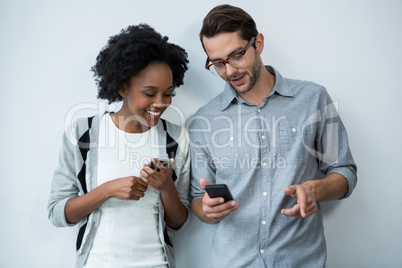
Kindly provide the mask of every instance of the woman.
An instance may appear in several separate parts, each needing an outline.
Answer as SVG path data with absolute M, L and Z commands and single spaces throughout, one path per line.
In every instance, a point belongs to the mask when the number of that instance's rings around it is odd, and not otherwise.
M 182 128 L 159 118 L 171 103 L 175 88 L 182 85 L 188 61 L 186 51 L 178 46 L 167 42 L 169 38 L 163 37 L 148 25 L 142 24 L 137 26 L 131 26 L 110 38 L 107 45 L 101 50 L 93 67 L 98 87 L 98 98 L 106 99 L 110 102 L 123 101 L 121 109 L 117 112 L 77 120 L 72 129 L 72 134 L 65 133 L 58 165 L 53 178 L 48 206 L 49 218 L 54 225 L 59 227 L 79 225 L 76 249 L 77 253 L 76 267 L 174 267 L 173 251 L 166 225 L 170 231 L 181 229 L 188 221 L 189 160 L 188 149 L 188 133 Z M 170 159 L 165 164 L 157 159 Z

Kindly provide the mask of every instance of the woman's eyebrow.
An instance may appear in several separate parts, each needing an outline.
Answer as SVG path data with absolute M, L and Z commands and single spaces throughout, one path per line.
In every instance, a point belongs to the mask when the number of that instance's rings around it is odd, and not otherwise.
M 154 86 L 149 85 L 145 85 L 144 87 L 143 85 L 143 89 L 153 89 L 157 90 L 159 88 Z M 173 85 L 170 86 L 164 90 L 174 89 Z

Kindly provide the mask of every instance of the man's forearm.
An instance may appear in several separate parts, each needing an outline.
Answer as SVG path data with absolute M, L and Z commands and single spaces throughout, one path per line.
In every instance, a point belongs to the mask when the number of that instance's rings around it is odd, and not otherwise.
M 345 177 L 337 173 L 331 173 L 322 179 L 316 180 L 311 180 L 304 183 L 309 186 L 314 193 L 317 202 L 336 200 L 344 196 L 348 191 L 348 182 Z
M 217 222 L 207 217 L 203 210 L 203 207 L 202 198 L 199 198 L 194 201 L 192 205 L 192 209 L 194 213 L 202 222 L 210 224 L 216 224 Z

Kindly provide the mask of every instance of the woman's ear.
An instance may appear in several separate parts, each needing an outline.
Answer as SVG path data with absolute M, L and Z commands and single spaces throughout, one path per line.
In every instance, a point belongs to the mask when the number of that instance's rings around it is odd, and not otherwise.
M 127 87 L 124 85 L 120 88 L 119 93 L 122 98 L 126 98 L 127 92 Z
M 255 39 L 256 49 L 259 55 L 260 54 L 261 54 L 264 48 L 264 38 L 263 34 L 259 33 L 256 37 Z

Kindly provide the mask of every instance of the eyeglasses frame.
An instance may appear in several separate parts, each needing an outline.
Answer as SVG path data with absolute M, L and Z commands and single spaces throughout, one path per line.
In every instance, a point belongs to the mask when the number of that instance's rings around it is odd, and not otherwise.
M 210 59 L 208 55 L 205 65 L 205 69 L 210 71 L 210 67 L 215 64 L 219 63 L 223 63 L 225 66 L 228 62 L 230 65 L 229 60 L 232 58 L 236 55 L 238 54 L 242 54 L 244 56 L 248 49 L 253 45 L 255 41 L 255 37 L 252 37 L 246 46 L 245 49 L 239 52 L 236 52 L 230 55 L 227 59 L 223 60 L 219 60 L 214 62 L 213 63 Z M 212 62 L 209 64 L 207 63 Z

